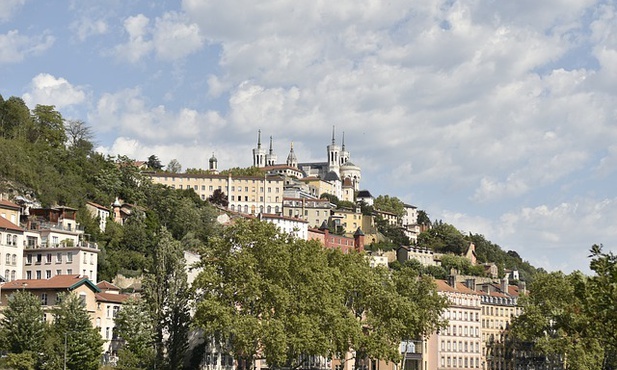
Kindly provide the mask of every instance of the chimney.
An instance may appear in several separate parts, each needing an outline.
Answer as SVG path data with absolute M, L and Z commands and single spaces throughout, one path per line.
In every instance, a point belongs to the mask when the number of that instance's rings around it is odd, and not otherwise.
M 502 279 L 501 280 L 501 289 L 503 293 L 507 294 L 508 292 L 509 280 L 507 276 L 507 275 Z
M 526 293 L 526 282 L 524 281 L 519 281 L 518 284 L 519 291 L 519 295 L 527 294 Z
M 451 274 L 452 275 L 448 275 L 448 277 L 447 281 L 448 285 L 449 285 L 455 289 L 456 289 L 456 276 Z
M 476 290 L 476 283 L 475 279 L 471 278 L 467 278 L 465 282 L 466 287 L 474 291 Z

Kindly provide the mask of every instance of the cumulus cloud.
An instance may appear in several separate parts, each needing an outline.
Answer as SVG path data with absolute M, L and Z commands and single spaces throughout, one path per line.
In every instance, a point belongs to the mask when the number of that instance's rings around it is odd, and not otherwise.
M 23 61 L 26 57 L 39 55 L 41 54 L 52 46 L 55 40 L 53 36 L 49 35 L 29 36 L 21 35 L 18 30 L 12 30 L 4 34 L 0 34 L 0 64 L 5 63 L 17 63 Z
M 105 20 L 99 19 L 93 19 L 85 17 L 75 21 L 71 24 L 71 28 L 76 35 L 79 41 L 83 41 L 92 36 L 101 35 L 107 33 L 109 29 L 108 25 Z
M 25 93 L 22 97 L 28 106 L 33 107 L 38 104 L 49 105 L 54 105 L 58 110 L 66 107 L 83 103 L 87 96 L 85 89 L 79 86 L 74 86 L 68 81 L 61 77 L 58 78 L 50 74 L 44 73 L 40 73 L 31 80 L 29 92 Z
M 170 111 L 163 105 L 150 106 L 139 88 L 121 90 L 116 93 L 108 93 L 101 96 L 97 103 L 96 110 L 89 115 L 89 120 L 99 132 L 114 132 L 127 137 L 132 137 L 150 143 L 163 141 L 174 142 L 182 141 L 187 143 L 203 139 L 207 141 L 209 136 L 226 125 L 225 120 L 217 113 L 213 111 L 199 112 L 191 109 L 185 108 L 175 112 Z
M 5 0 L 0 3 L 0 22 L 6 21 L 12 18 L 13 15 L 25 4 L 26 0 Z
M 125 44 L 117 45 L 115 49 L 117 56 L 132 63 L 140 61 L 152 52 L 162 60 L 172 61 L 184 58 L 202 48 L 204 40 L 197 25 L 193 23 L 189 23 L 185 16 L 174 12 L 168 12 L 161 17 L 157 17 L 152 26 L 149 18 L 142 14 L 129 17 L 124 21 L 124 27 L 129 39 Z

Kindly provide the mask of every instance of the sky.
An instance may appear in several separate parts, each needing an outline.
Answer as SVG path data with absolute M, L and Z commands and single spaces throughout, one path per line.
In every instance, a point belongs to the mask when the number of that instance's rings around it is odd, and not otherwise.
M 220 169 L 252 166 L 251 149 L 256 146 L 258 129 L 266 145 L 272 135 L 274 150 L 283 163 L 292 142 L 299 162 L 324 161 L 334 126 L 339 146 L 343 135 L 351 161 L 362 168 L 361 187 L 375 195 L 392 195 L 427 212 L 431 219 L 451 223 L 464 233 L 478 233 L 507 250 L 514 250 L 536 267 L 567 272 L 578 270 L 589 273 L 589 248 L 602 242 L 606 251 L 617 250 L 617 7 L 616 1 L 573 0 L 515 1 L 483 0 L 339 0 L 335 1 L 241 0 L 126 1 L 122 0 L 60 0 L 56 1 L 2 0 L 0 4 L 0 95 L 22 97 L 31 109 L 38 104 L 53 105 L 68 119 L 83 120 L 94 131 L 97 151 L 142 160 L 155 153 L 164 164 L 176 158 L 184 168 L 207 168 L 209 156 L 216 155 Z

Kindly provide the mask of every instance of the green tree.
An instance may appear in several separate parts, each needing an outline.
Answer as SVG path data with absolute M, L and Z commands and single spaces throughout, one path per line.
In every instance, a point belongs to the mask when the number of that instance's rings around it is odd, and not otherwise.
M 603 252 L 603 245 L 592 245 L 590 268 L 595 274 L 588 279 L 586 289 L 588 296 L 587 314 L 590 318 L 589 323 L 591 324 L 592 335 L 600 340 L 604 349 L 604 368 L 613 368 L 617 367 L 617 325 L 617 313 L 614 311 L 617 304 L 617 256 L 611 252 L 607 253 Z
M 533 343 L 533 350 L 544 356 L 550 364 L 568 369 L 584 370 L 601 369 L 603 364 L 604 352 L 600 337 L 596 336 L 592 329 L 591 321 L 586 309 L 588 296 L 587 289 L 587 278 L 579 272 L 575 272 L 569 275 L 564 275 L 561 271 L 545 274 L 538 274 L 529 287 L 529 294 L 521 299 L 523 313 L 512 322 L 512 334 L 522 343 Z
M 208 199 L 208 200 L 211 204 L 218 205 L 219 205 L 226 208 L 229 203 L 227 197 L 227 196 L 223 191 L 219 189 L 215 189 L 213 193 Z
M 159 235 L 159 239 L 154 251 L 152 267 L 149 273 L 144 276 L 143 283 L 143 290 L 144 298 L 148 305 L 153 327 L 156 363 L 167 369 L 178 369 L 182 368 L 184 357 L 187 351 L 190 314 L 190 305 L 191 297 L 188 285 L 186 269 L 182 246 L 174 239 L 167 229 L 162 228 Z
M 19 290 L 9 296 L 7 308 L 3 312 L 3 317 L 0 323 L 0 335 L 2 348 L 14 354 L 20 354 L 27 351 L 31 354 L 36 354 L 40 352 L 43 346 L 44 336 L 46 328 L 46 324 L 41 319 L 43 316 L 43 312 L 40 299 L 27 291 L 19 291 Z
M 153 154 L 154 155 L 149 156 L 147 161 L 147 165 L 149 169 L 156 171 L 159 171 L 163 169 L 163 165 L 162 165 L 160 160 L 157 156 Z
M 377 210 L 388 212 L 395 214 L 399 218 L 404 216 L 405 212 L 406 212 L 404 203 L 400 199 L 396 197 L 391 197 L 388 195 L 379 195 L 374 201 L 373 208 Z
M 243 168 L 237 167 L 231 168 L 220 172 L 221 175 L 227 175 L 231 174 L 234 177 L 262 177 L 265 175 L 265 171 L 261 168 L 253 166 L 251 167 Z
M 409 268 L 399 273 L 391 273 L 385 268 L 371 268 L 364 254 L 356 253 L 344 254 L 338 250 L 326 250 L 315 241 L 306 242 L 278 232 L 275 226 L 255 220 L 238 222 L 210 240 L 201 252 L 201 271 L 193 287 L 201 292 L 197 303 L 196 322 L 209 335 L 220 335 L 223 342 L 229 343 L 231 352 L 238 360 L 241 368 L 253 362 L 259 354 L 264 355 L 270 365 L 277 367 L 298 367 L 303 355 L 326 355 L 355 349 L 361 362 L 370 358 L 398 360 L 401 355 L 396 351 L 400 340 L 429 333 L 441 325 L 440 314 L 445 302 L 436 292 L 431 277 L 420 277 Z
M 171 173 L 181 173 L 182 169 L 182 167 L 178 160 L 176 159 L 172 159 L 168 164 L 165 170 Z
M 61 303 L 53 310 L 54 320 L 51 332 L 54 337 L 57 345 L 54 351 L 56 357 L 60 357 L 65 359 L 67 369 L 78 370 L 99 370 L 100 364 L 103 341 L 98 331 L 92 326 L 91 319 L 81 298 L 76 293 L 72 292 L 63 294 L 59 296 Z M 61 343 L 65 345 L 58 345 Z
M 64 123 L 64 119 L 60 113 L 56 111 L 54 106 L 44 105 L 37 105 L 32 112 L 33 119 L 35 123 L 35 130 L 31 131 L 31 141 L 36 143 L 37 142 L 42 141 L 53 148 L 59 148 L 63 146 L 67 139 Z
M 469 243 L 465 238 L 460 231 L 456 229 L 453 225 L 444 223 L 438 223 L 428 230 L 421 233 L 418 237 L 418 245 L 421 247 L 427 248 L 440 253 L 451 253 L 460 255 L 467 250 Z
M 148 307 L 145 301 L 134 298 L 131 298 L 124 303 L 115 320 L 119 337 L 123 339 L 124 343 L 122 348 L 118 352 L 119 359 L 118 368 L 122 370 L 128 370 L 149 369 L 153 368 L 155 356 L 152 319 L 149 315 Z

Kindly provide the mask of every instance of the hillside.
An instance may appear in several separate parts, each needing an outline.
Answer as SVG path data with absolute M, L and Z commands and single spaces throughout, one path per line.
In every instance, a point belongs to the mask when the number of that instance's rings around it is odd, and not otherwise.
M 182 240 L 184 246 L 195 247 L 204 243 L 217 226 L 213 221 L 216 210 L 206 202 L 199 199 L 192 190 L 174 190 L 151 183 L 143 177 L 131 158 L 123 157 L 106 157 L 94 151 L 94 137 L 89 127 L 82 121 L 67 121 L 51 106 L 38 105 L 31 110 L 22 99 L 15 97 L 5 99 L 0 95 L 0 192 L 13 197 L 19 195 L 39 202 L 42 206 L 65 205 L 78 208 L 79 221 L 85 228 L 92 241 L 98 242 L 101 249 L 99 261 L 100 280 L 110 279 L 117 273 L 138 274 L 149 265 L 152 246 L 156 244 L 158 230 L 164 225 L 176 240 Z M 475 243 L 478 262 L 495 262 L 502 269 L 519 269 L 524 279 L 530 279 L 538 271 L 512 251 L 504 252 L 499 246 L 487 240 L 481 235 L 463 235 L 452 225 L 437 223 L 434 227 L 420 235 L 419 245 L 440 252 L 462 253 L 471 242 Z M 108 206 L 117 198 L 136 206 L 139 211 L 122 226 L 112 223 L 104 233 L 100 233 L 96 220 L 90 218 L 85 210 L 85 203 L 89 201 Z M 398 232 L 384 227 L 384 233 L 394 240 Z

